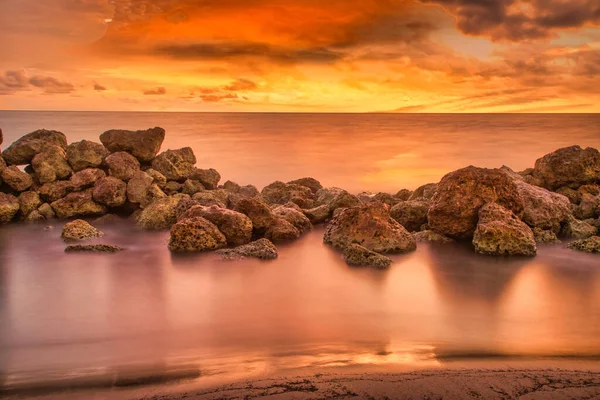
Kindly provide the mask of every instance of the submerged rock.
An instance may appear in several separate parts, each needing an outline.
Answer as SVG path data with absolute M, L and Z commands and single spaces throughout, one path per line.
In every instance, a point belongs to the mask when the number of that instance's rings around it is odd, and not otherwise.
M 429 230 L 423 230 L 425 231 L 416 232 L 412 234 L 417 242 L 427 242 L 448 243 L 452 243 L 456 242 L 452 239 L 433 231 Z
M 83 140 L 79 142 L 71 143 L 66 149 L 66 157 L 69 164 L 75 172 L 81 171 L 88 168 L 98 168 L 103 164 L 104 160 L 110 153 L 108 149 L 101 144 L 86 140 Z
M 119 246 L 102 244 L 97 244 L 93 245 L 70 245 L 65 248 L 65 252 L 69 253 L 80 252 L 105 253 L 116 253 L 125 250 L 125 249 Z
M 600 253 L 600 236 L 593 236 L 588 238 L 572 242 L 572 243 L 568 244 L 568 248 L 579 251 L 591 253 Z
M 489 255 L 512 255 L 535 256 L 537 250 L 534 235 L 530 227 L 521 221 L 514 213 L 495 203 L 489 203 L 479 210 L 479 221 L 473 239 L 473 244 L 477 253 Z
M 150 129 L 138 131 L 118 130 L 111 130 L 103 133 L 100 137 L 101 142 L 106 148 L 112 152 L 128 152 L 138 159 L 140 162 L 147 163 L 151 162 L 158 153 L 165 138 L 165 130 L 158 127 Z
M 61 132 L 42 129 L 43 130 L 37 130 L 22 137 L 16 141 L 2 153 L 4 160 L 11 165 L 23 165 L 30 164 L 33 159 L 36 155 L 52 146 L 57 146 L 66 149 L 67 145 L 67 140 L 65 135 Z
M 565 236 L 569 238 L 578 239 L 584 239 L 589 237 L 595 235 L 598 231 L 596 227 L 587 223 L 583 221 L 577 220 L 574 216 L 569 216 L 566 222 L 563 226 L 561 233 Z
M 171 228 L 169 245 L 169 249 L 174 252 L 199 252 L 218 249 L 226 246 L 227 242 L 225 237 L 214 224 L 202 217 L 194 217 L 192 218 L 182 219 Z
M 392 263 L 392 259 L 372 251 L 358 244 L 351 244 L 344 250 L 343 255 L 347 264 L 353 266 L 363 266 L 383 269 L 388 268 Z
M 96 203 L 93 199 L 91 189 L 84 192 L 71 193 L 63 198 L 51 203 L 51 206 L 59 219 L 65 219 L 75 217 L 93 216 L 102 215 L 107 212 L 107 208 L 103 205 Z
M 130 154 L 126 152 L 118 152 L 107 156 L 104 162 L 108 169 L 109 176 L 119 179 L 127 183 L 140 169 L 140 164 L 138 160 Z
M 73 171 L 67 160 L 65 151 L 62 147 L 56 146 L 49 146 L 35 156 L 32 161 L 32 166 L 40 183 L 46 183 L 64 179 L 70 177 Z
M 177 221 L 176 208 L 180 200 L 173 197 L 164 197 L 156 200 L 146 206 L 136 217 L 138 225 L 147 230 L 163 230 L 170 229 Z
M 31 176 L 25 172 L 21 171 L 17 166 L 11 166 L 4 169 L 0 174 L 1 179 L 16 192 L 21 192 L 25 191 L 30 188 L 33 184 L 33 180 Z
M 419 231 L 422 225 L 427 224 L 428 220 L 429 201 L 422 198 L 417 200 L 411 200 L 398 203 L 390 209 L 390 215 L 410 232 Z
M 68 223 L 63 226 L 62 233 L 62 239 L 66 242 L 84 241 L 99 238 L 104 236 L 104 233 L 94 227 L 84 220 L 79 219 Z
M 180 181 L 186 181 L 194 171 L 196 162 L 196 158 L 191 147 L 186 147 L 178 150 L 168 150 L 159 154 L 152 162 L 152 168 L 159 172 L 167 178 L 167 180 Z
M 578 187 L 582 185 L 593 183 L 600 181 L 600 153 L 597 149 L 591 148 L 582 149 L 580 146 L 572 146 L 557 150 L 537 160 L 535 164 L 534 174 L 540 177 L 543 181 L 546 188 L 552 190 L 565 186 Z
M 231 260 L 235 260 L 247 258 L 255 258 L 263 260 L 270 260 L 278 258 L 278 253 L 277 249 L 273 243 L 267 239 L 263 238 L 248 244 L 243 245 L 232 249 L 226 249 L 218 250 L 216 253 L 221 255 L 223 259 Z
M 8 223 L 12 220 L 19 211 L 20 207 L 19 200 L 14 196 L 10 194 L 0 193 L 0 224 Z
M 241 213 L 216 206 L 207 207 L 195 205 L 191 207 L 177 219 L 180 220 L 196 217 L 202 217 L 213 223 L 226 238 L 228 246 L 237 246 L 251 242 L 253 228 L 251 219 Z M 183 199 L 178 206 L 182 206 L 182 202 L 189 202 Z M 194 199 L 189 201 L 194 202 Z

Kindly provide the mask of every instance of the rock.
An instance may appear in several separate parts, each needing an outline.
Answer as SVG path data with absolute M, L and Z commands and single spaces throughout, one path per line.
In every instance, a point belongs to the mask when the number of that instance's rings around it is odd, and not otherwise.
M 389 213 L 389 207 L 381 203 L 374 202 L 345 210 L 331 221 L 327 227 L 324 238 L 325 243 L 342 250 L 354 243 L 359 244 L 368 249 L 380 253 L 402 253 L 415 250 L 416 246 L 415 240 L 406 229 L 392 218 Z
M 1 154 L 0 155 L 0 172 L 2 172 L 7 166 L 7 165 Z M 0 182 L 1 184 L 1 180 Z
M 173 195 L 181 192 L 182 190 L 183 185 L 181 183 L 173 181 L 168 181 L 167 184 L 162 187 L 162 190 L 168 195 Z
M 171 228 L 169 245 L 169 249 L 174 252 L 199 252 L 218 249 L 226 246 L 227 242 L 225 237 L 213 223 L 201 217 L 194 217 L 192 218 L 182 219 Z
M 0 130 L 0 145 L 2 145 L 3 141 L 3 133 L 1 128 Z
M 92 189 L 81 192 L 71 193 L 60 199 L 51 203 L 52 208 L 56 214 L 57 218 L 62 219 L 66 219 L 74 217 L 95 216 L 104 214 L 108 211 L 106 207 L 95 202 L 92 196 Z
M 378 201 L 388 205 L 391 207 L 397 204 L 399 201 L 397 198 L 390 194 L 388 193 L 380 192 L 376 194 L 375 195 L 373 200 Z
M 278 253 L 277 249 L 273 243 L 267 239 L 263 238 L 248 244 L 243 245 L 232 249 L 226 249 L 218 250 L 216 253 L 221 255 L 223 259 L 231 260 L 235 260 L 247 258 L 255 258 L 263 260 L 270 260 L 278 258 Z
M 144 172 L 153 178 L 153 182 L 159 186 L 166 185 L 167 181 L 167 178 L 162 174 L 154 169 L 150 168 L 149 168 L 144 171 Z
M 523 203 L 516 184 L 511 177 L 499 169 L 485 169 L 471 166 L 449 173 L 442 179 L 432 200 L 428 214 L 428 223 L 434 231 L 456 239 L 471 239 L 477 225 L 479 209 L 488 203 L 495 202 L 513 212 L 518 216 L 522 215 L 523 209 Z
M 425 230 L 418 232 L 412 234 L 416 241 L 417 242 L 426 242 L 449 243 L 454 243 L 454 240 L 431 230 Z
M 170 229 L 177 221 L 175 210 L 180 200 L 173 197 L 166 197 L 155 200 L 144 208 L 137 217 L 137 223 L 143 228 L 147 230 L 163 230 Z
M 198 206 L 202 206 L 202 204 L 200 204 L 196 201 L 190 198 L 184 198 L 186 199 L 181 199 L 175 209 L 175 212 L 177 220 L 180 220 L 185 213 L 190 209 L 193 207 Z
M 479 222 L 473 237 L 473 244 L 477 253 L 489 255 L 511 255 L 534 256 L 537 251 L 534 235 L 530 227 L 520 220 L 514 213 L 495 203 L 489 203 L 479 209 Z
M 110 155 L 104 161 L 108 169 L 109 176 L 119 179 L 127 183 L 140 169 L 140 162 L 130 154 L 126 152 L 118 152 Z
M 116 253 L 125 250 L 125 249 L 119 246 L 111 245 L 99 244 L 94 245 L 70 245 L 65 248 L 65 252 L 69 253 L 80 252 L 103 253 Z
M 41 186 L 38 190 L 38 192 L 42 200 L 51 203 L 63 198 L 73 189 L 70 181 L 55 181 L 57 182 L 47 183 Z
M 47 183 L 65 179 L 71 176 L 72 172 L 73 172 L 66 158 L 66 154 L 64 149 L 58 146 L 49 146 L 37 154 L 35 156 L 32 161 L 32 166 L 37 176 L 40 183 Z
M 24 219 L 32 212 L 37 210 L 42 204 L 40 197 L 38 193 L 33 191 L 27 191 L 19 194 L 19 201 L 21 213 Z
M 70 177 L 71 188 L 74 191 L 80 191 L 94 186 L 98 180 L 106 177 L 106 174 L 103 170 L 95 168 L 89 168 L 78 171 Z
M 272 221 L 270 225 L 267 229 L 265 233 L 265 238 L 269 239 L 274 243 L 280 243 L 297 240 L 300 236 L 300 232 L 289 222 L 282 218 L 275 217 Z
M 27 223 L 35 223 L 43 221 L 47 220 L 46 219 L 38 210 L 33 210 L 33 211 L 23 218 L 23 221 Z
M 546 230 L 539 228 L 535 227 L 532 229 L 536 243 L 548 244 L 559 243 L 561 242 L 557 237 L 553 230 Z
M 554 191 L 557 193 L 563 195 L 568 198 L 571 203 L 574 204 L 579 204 L 581 200 L 581 193 L 577 190 L 564 186 Z
M 20 210 L 20 204 L 18 199 L 13 195 L 0 192 L 0 224 L 4 224 L 10 222 Z
M 293 184 L 288 184 L 278 181 L 276 181 L 264 187 L 261 193 L 263 199 L 269 204 L 284 204 L 295 198 L 306 199 L 312 199 L 313 193 L 309 187 Z
M 38 212 L 43 216 L 45 220 L 50 220 L 56 218 L 56 215 L 50 204 L 46 203 L 44 203 L 38 208 Z
M 578 240 L 568 244 L 568 248 L 579 251 L 591 253 L 600 253 L 600 236 L 593 236 L 586 239 Z
M 221 175 L 214 169 L 204 169 L 194 168 L 190 175 L 190 179 L 200 182 L 205 188 L 209 190 L 213 190 L 217 189 L 219 182 L 221 179 Z
M 303 210 L 303 212 L 307 217 L 313 225 L 324 223 L 330 217 L 331 213 L 328 205 L 322 205 L 311 209 Z
M 543 181 L 546 188 L 552 190 L 557 189 L 564 186 L 575 187 L 600 181 L 600 153 L 597 149 L 589 148 L 583 149 L 579 146 L 573 146 L 562 148 L 544 156 L 536 161 L 534 174 L 540 177 Z
M 189 147 L 187 147 L 177 150 L 168 150 L 158 155 L 152 162 L 152 168 L 159 172 L 167 178 L 167 180 L 180 181 L 185 181 L 194 172 L 196 160 L 193 150 Z
M 563 226 L 561 234 L 569 238 L 578 239 L 584 239 L 593 236 L 597 233 L 597 228 L 583 221 L 577 220 L 574 216 L 569 216 L 566 222 Z
M 589 223 L 588 224 L 597 228 L 600 233 L 600 218 L 595 218 L 597 219 L 587 219 L 583 222 Z
M 272 212 L 275 217 L 281 218 L 285 220 L 291 224 L 298 230 L 301 235 L 311 230 L 312 230 L 312 224 L 308 218 L 299 210 L 292 208 L 284 206 L 280 206 L 275 208 Z
M 107 214 L 97 218 L 92 222 L 96 225 L 108 225 L 117 223 L 123 220 L 124 219 L 118 216 L 119 215 L 111 214 Z
M 93 190 L 93 199 L 100 204 L 110 207 L 119 207 L 125 204 L 127 197 L 127 185 L 121 180 L 111 176 L 100 179 L 96 183 Z
M 392 261 L 391 259 L 387 257 L 372 251 L 358 244 L 351 244 L 343 251 L 344 258 L 347 264 L 353 266 L 362 266 L 373 267 L 383 269 L 387 268 L 391 265 Z
M 238 184 L 232 181 L 228 180 L 222 186 L 222 188 L 230 192 L 235 193 L 239 192 L 241 188 L 242 187 Z
M 98 168 L 103 165 L 104 160 L 110 153 L 108 149 L 101 144 L 86 140 L 70 144 L 66 149 L 66 157 L 69 164 L 75 172 L 81 171 L 88 168 Z
M 251 242 L 253 228 L 252 221 L 245 215 L 241 213 L 216 206 L 207 207 L 203 206 L 193 206 L 181 215 L 178 220 L 197 217 L 202 217 L 214 224 L 225 237 L 228 245 L 233 246 L 237 246 Z
M 523 181 L 515 181 L 516 186 L 524 207 L 523 209 L 522 220 L 531 227 L 553 230 L 556 234 L 560 231 L 561 225 L 571 213 L 570 201 L 565 196 L 551 192 L 543 188 L 531 185 Z
M 216 191 L 203 191 L 197 193 L 192 196 L 192 199 L 198 203 L 199 205 L 210 206 L 216 205 L 222 208 L 227 208 L 228 199 L 224 197 L 222 192 Z
M 418 188 L 412 193 L 408 200 L 412 200 L 424 198 L 425 199 L 432 199 L 435 194 L 436 190 L 437 190 L 438 184 L 434 183 L 429 183 Z
M 423 198 L 416 200 L 411 200 L 398 203 L 390 209 L 390 215 L 410 232 L 419 231 L 422 225 L 427 224 L 428 220 L 429 201 Z
M 85 241 L 103 237 L 104 233 L 94 227 L 84 220 L 79 219 L 68 223 L 63 226 L 62 233 L 62 237 L 65 242 Z
M 252 222 L 254 231 L 259 235 L 263 235 L 271 225 L 275 218 L 273 215 L 271 210 L 265 202 L 257 198 L 241 198 L 234 204 L 233 209 L 238 212 L 244 214 L 250 218 Z
M 323 187 L 319 181 L 315 179 L 310 177 L 306 177 L 288 182 L 287 183 L 291 185 L 296 185 L 303 186 L 308 188 L 315 194 L 321 189 L 323 189 Z
M 582 193 L 581 198 L 579 204 L 573 207 L 573 213 L 576 218 L 582 220 L 594 218 L 600 215 L 600 196 L 587 193 Z
M 100 140 L 105 147 L 112 152 L 127 152 L 137 158 L 141 163 L 150 163 L 158 153 L 165 138 L 165 130 L 159 127 L 154 128 L 142 131 L 112 130 L 105 132 L 100 136 Z
M 145 208 L 150 204 L 159 199 L 167 198 L 168 196 L 161 190 L 157 184 L 152 184 L 149 188 L 147 192 L 147 195 L 146 200 L 139 204 L 141 208 Z
M 139 171 L 134 174 L 128 182 L 126 188 L 127 198 L 131 203 L 140 204 L 145 203 L 148 199 L 148 194 L 154 180 L 150 175 L 143 171 Z
M 22 192 L 27 190 L 33 185 L 33 181 L 32 177 L 28 174 L 22 171 L 16 166 L 11 166 L 4 169 L 0 174 L 1 179 L 16 192 Z
M 412 195 L 413 193 L 414 192 L 407 189 L 402 189 L 396 193 L 395 197 L 400 200 L 403 201 L 407 201 Z
M 182 186 L 182 192 L 191 196 L 199 192 L 205 191 L 207 188 L 199 181 L 197 180 L 187 179 Z
M 67 146 L 67 141 L 66 137 L 63 133 L 56 131 L 52 131 L 41 129 L 28 134 L 15 141 L 12 145 L 3 152 L 3 159 L 10 165 L 23 165 L 30 164 L 35 155 L 47 149 L 51 146 L 58 146 L 65 150 Z
M 338 188 L 326 188 L 319 190 L 316 194 L 316 206 L 327 205 L 331 214 L 334 211 L 339 208 L 348 208 L 358 206 L 361 204 L 360 200 L 355 196 L 342 189 Z

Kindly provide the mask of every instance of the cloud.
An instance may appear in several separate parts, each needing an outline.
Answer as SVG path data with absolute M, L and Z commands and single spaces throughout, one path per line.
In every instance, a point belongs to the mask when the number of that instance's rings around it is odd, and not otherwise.
M 258 88 L 258 85 L 254 82 L 250 80 L 244 79 L 237 79 L 237 80 L 228 85 L 223 88 L 224 90 L 235 91 L 250 91 L 254 90 Z
M 43 89 L 45 94 L 65 94 L 72 93 L 75 89 L 74 85 L 70 83 L 57 80 L 56 78 L 38 75 L 38 76 L 31 77 L 29 81 L 32 86 Z
M 94 83 L 93 88 L 96 91 L 106 91 L 107 89 L 106 87 L 97 83 Z
M 158 87 L 154 89 L 145 90 L 143 93 L 145 95 L 165 95 L 167 92 L 165 87 Z
M 217 103 L 226 100 L 238 99 L 239 98 L 237 94 L 231 93 L 228 93 L 224 94 L 205 94 L 198 96 L 206 103 Z
M 20 90 L 27 90 L 29 87 L 29 80 L 24 71 L 14 70 L 16 71 L 5 71 L 4 76 L 0 76 L 0 95 L 12 94 L 13 93 Z
M 4 73 L 4 76 L 0 76 L 0 94 L 4 95 L 13 94 L 19 91 L 30 90 L 32 86 L 38 88 L 43 89 L 43 94 L 68 94 L 75 91 L 74 85 L 68 82 L 61 81 L 53 77 L 38 75 L 29 78 L 24 70 L 9 70 Z

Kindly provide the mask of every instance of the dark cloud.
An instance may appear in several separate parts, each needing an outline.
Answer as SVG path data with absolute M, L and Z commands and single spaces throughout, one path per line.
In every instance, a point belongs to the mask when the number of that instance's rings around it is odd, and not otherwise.
M 57 80 L 56 78 L 38 75 L 38 76 L 31 77 L 29 81 L 32 86 L 43 89 L 45 94 L 67 94 L 75 91 L 74 85 L 70 83 Z
M 57 79 L 52 77 L 37 75 L 29 78 L 24 70 L 10 70 L 5 72 L 3 76 L 0 76 L 0 94 L 5 95 L 14 93 L 18 91 L 27 90 L 31 89 L 32 86 L 38 88 L 43 89 L 43 93 L 48 94 L 67 94 L 75 91 L 74 85 L 68 82 L 60 81 Z
M 165 87 L 157 87 L 157 88 L 146 90 L 142 93 L 145 95 L 165 95 L 167 92 Z
M 223 88 L 224 90 L 233 91 L 250 91 L 254 90 L 258 88 L 258 85 L 254 82 L 250 80 L 244 79 L 238 79 L 229 85 L 228 85 Z
M 29 80 L 24 71 L 20 71 L 5 71 L 4 76 L 0 76 L 0 95 L 12 94 L 13 93 L 20 90 L 25 90 L 29 88 Z
M 93 88 L 96 91 L 104 91 L 108 89 L 104 86 L 97 83 L 94 83 Z
M 199 96 L 204 102 L 209 103 L 215 103 L 220 102 L 224 100 L 230 100 L 237 99 L 239 98 L 237 94 L 231 93 L 227 93 L 225 94 L 204 94 Z

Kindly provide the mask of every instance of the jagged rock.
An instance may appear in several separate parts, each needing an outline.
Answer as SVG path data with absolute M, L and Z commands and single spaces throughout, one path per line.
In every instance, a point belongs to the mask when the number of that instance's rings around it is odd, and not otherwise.
M 166 185 L 167 181 L 167 179 L 164 175 L 152 168 L 147 168 L 144 172 L 153 178 L 153 182 L 161 187 L 160 186 Z
M 454 240 L 438 233 L 430 230 L 424 230 L 419 232 L 416 232 L 412 234 L 416 241 L 417 242 L 427 242 L 448 243 L 454 243 Z
M 182 219 L 171 228 L 169 245 L 169 249 L 174 252 L 199 252 L 219 249 L 226 246 L 227 242 L 225 237 L 214 224 L 202 217 L 194 217 L 192 218 Z
M 253 228 L 251 219 L 241 213 L 216 206 L 207 207 L 203 206 L 192 206 L 177 219 L 180 220 L 197 217 L 202 217 L 213 223 L 226 238 L 228 246 L 237 246 L 251 242 Z
M 84 220 L 79 219 L 68 223 L 63 226 L 61 238 L 66 242 L 84 241 L 99 238 L 104 236 L 104 233 L 94 227 Z
M 214 190 L 216 191 L 205 191 L 199 192 L 193 195 L 192 199 L 196 201 L 199 205 L 210 206 L 216 205 L 222 208 L 227 208 L 228 201 L 228 197 L 225 197 L 222 192 Z
M 339 208 L 348 208 L 358 206 L 361 204 L 360 200 L 355 196 L 342 189 L 338 188 L 326 188 L 319 190 L 316 194 L 316 206 L 327 205 L 331 214 L 334 211 Z
M 291 185 L 296 185 L 303 186 L 308 188 L 315 194 L 321 189 L 323 189 L 323 187 L 319 181 L 315 179 L 310 177 L 306 177 L 288 182 L 287 183 Z
M 597 149 L 589 148 L 583 149 L 579 146 L 573 146 L 562 148 L 544 156 L 536 161 L 534 174 L 540 177 L 544 183 L 544 187 L 551 190 L 560 188 L 564 186 L 575 187 L 600 181 L 600 153 Z
M 0 174 L 2 180 L 16 192 L 21 192 L 25 191 L 30 188 L 33 184 L 33 180 L 31 176 L 25 172 L 21 171 L 17 166 L 9 166 L 3 170 Z
M 73 172 L 66 158 L 66 154 L 64 149 L 58 146 L 49 146 L 37 154 L 35 156 L 32 161 L 32 166 L 40 183 L 47 183 L 68 178 Z
M 187 179 L 182 186 L 182 192 L 191 196 L 199 192 L 205 191 L 207 189 L 200 181 L 191 179 Z
M 141 208 L 145 208 L 150 204 L 157 200 L 169 197 L 159 188 L 160 187 L 156 184 L 152 184 L 148 189 L 146 198 L 140 205 Z
M 600 232 L 600 218 L 596 218 L 594 219 L 587 219 L 583 221 L 587 223 L 589 223 L 588 224 L 597 228 L 598 228 L 598 232 Z
M 56 218 L 56 215 L 50 204 L 46 203 L 44 203 L 38 208 L 38 212 L 43 216 L 45 220 L 50 220 Z
M 232 260 L 237 260 L 247 258 L 255 258 L 263 260 L 270 260 L 278 258 L 278 253 L 277 249 L 273 243 L 267 239 L 262 238 L 254 242 L 237 247 L 233 249 L 226 249 L 218 250 L 216 253 L 221 255 L 223 259 Z
M 183 185 L 181 183 L 173 181 L 168 181 L 166 185 L 164 185 L 161 189 L 168 195 L 173 195 L 181 192 L 182 190 Z
M 0 192 L 0 224 L 8 223 L 13 219 L 18 212 L 20 208 L 19 200 L 13 195 Z
M 98 180 L 99 180 L 107 176 L 103 170 L 95 168 L 88 168 L 79 171 L 72 175 L 70 179 L 70 186 L 73 191 L 80 191 L 94 186 Z
M 163 230 L 170 229 L 177 221 L 175 210 L 180 200 L 173 197 L 164 197 L 156 200 L 149 204 L 141 211 L 137 217 L 137 223 L 143 228 L 147 230 Z
M 20 194 L 18 199 L 19 199 L 21 214 L 25 219 L 31 212 L 36 211 L 40 207 L 42 203 L 40 197 L 38 193 L 33 191 L 27 191 Z
M 285 220 L 291 224 L 298 230 L 301 235 L 311 230 L 312 229 L 312 225 L 309 219 L 299 210 L 285 206 L 277 206 L 272 212 L 275 217 L 281 218 Z
M 562 242 L 558 238 L 553 230 L 546 230 L 539 228 L 535 227 L 532 229 L 536 243 L 550 244 Z
M 378 201 L 388 205 L 391 207 L 399 202 L 397 198 L 388 193 L 378 192 L 380 193 L 364 192 L 357 195 L 357 197 L 362 203 L 368 203 Z
M 579 204 L 581 200 L 581 194 L 578 190 L 568 187 L 564 186 L 554 191 L 557 193 L 563 195 L 568 198 L 571 203 L 574 204 Z
M 429 201 L 421 197 L 420 199 L 401 202 L 397 204 L 390 209 L 390 215 L 410 232 L 419 231 L 421 226 L 427 223 L 428 219 Z
M 106 177 L 97 181 L 93 190 L 93 199 L 99 203 L 111 207 L 119 207 L 125 204 L 127 197 L 126 193 L 127 189 L 127 185 L 122 181 L 114 177 Z
M 66 149 L 66 157 L 69 164 L 75 172 L 81 171 L 88 168 L 98 168 L 103 164 L 104 160 L 110 153 L 108 149 L 101 144 L 86 140 L 83 140 L 79 142 L 71 143 Z
M 331 216 L 331 212 L 328 205 L 325 204 L 311 209 L 306 209 L 302 211 L 307 217 L 313 225 L 321 224 L 327 220 Z
M 600 215 L 600 196 L 589 193 L 582 193 L 581 198 L 579 204 L 573 207 L 573 213 L 575 217 L 582 220 L 594 218 Z
M 429 183 L 418 188 L 412 193 L 408 200 L 425 199 L 432 199 L 437 189 L 438 184 L 434 183 Z
M 288 184 L 278 181 L 276 181 L 264 187 L 261 193 L 263 199 L 269 204 L 284 204 L 295 198 L 306 199 L 312 199 L 313 193 L 309 187 L 293 184 Z
M 514 213 L 495 203 L 489 203 L 479 209 L 479 221 L 473 237 L 473 244 L 477 253 L 489 255 L 513 255 L 534 256 L 537 251 L 534 235 L 530 227 L 520 220 Z
M 112 152 L 127 152 L 137 158 L 140 162 L 147 163 L 151 162 L 158 153 L 165 138 L 165 130 L 159 127 L 156 127 L 151 129 L 138 131 L 116 130 L 111 130 L 103 133 L 100 137 L 101 142 L 106 148 Z
M 579 251 L 591 253 L 600 253 L 600 236 L 593 236 L 586 239 L 578 240 L 568 244 L 568 248 Z
M 125 250 L 125 249 L 119 246 L 112 245 L 98 244 L 93 245 L 70 245 L 65 248 L 65 252 L 70 253 L 80 252 L 103 253 L 116 253 Z
M 242 187 L 238 184 L 232 181 L 229 180 L 225 182 L 221 187 L 226 190 L 233 193 L 238 193 L 241 188 Z
M 167 178 L 167 180 L 178 181 L 186 181 L 194 171 L 196 162 L 196 158 L 191 147 L 186 147 L 178 150 L 168 150 L 159 154 L 152 162 L 152 168 L 159 172 Z
M 41 129 L 28 134 L 15 141 L 12 145 L 3 152 L 3 159 L 10 165 L 23 165 L 30 164 L 35 155 L 47 149 L 51 146 L 58 146 L 65 150 L 67 146 L 67 140 L 65 135 L 60 132 Z
M 200 204 L 196 201 L 190 198 L 184 198 L 186 199 L 181 199 L 175 209 L 175 212 L 177 220 L 180 220 L 182 217 L 187 211 L 193 207 L 198 206 L 202 206 L 202 204 Z
M 391 259 L 387 257 L 372 251 L 358 244 L 351 244 L 343 251 L 344 258 L 347 264 L 353 266 L 363 266 L 383 269 L 387 268 L 391 265 L 392 261 Z
M 535 227 L 543 229 L 549 229 L 557 233 L 560 231 L 561 225 L 571 213 L 570 201 L 565 196 L 551 192 L 543 188 L 531 185 L 523 181 L 515 181 L 518 191 L 523 203 L 523 209 L 522 220 L 531 227 Z
M 70 181 L 55 181 L 57 182 L 47 183 L 41 186 L 38 190 L 40 197 L 45 201 L 51 203 L 63 198 L 73 189 Z
M 136 172 L 140 171 L 140 164 L 138 160 L 130 154 L 126 152 L 118 152 L 112 154 L 105 158 L 105 164 L 108 168 L 109 176 L 119 179 L 125 182 L 127 182 L 133 177 Z
M 7 165 L 4 159 L 0 153 L 0 172 L 2 172 L 7 166 Z M 0 182 L 1 184 L 1 180 Z
M 597 228 L 583 221 L 577 220 L 574 216 L 569 216 L 566 222 L 563 226 L 561 234 L 569 238 L 578 239 L 584 239 L 594 235 L 598 232 Z
M 324 237 L 325 243 L 342 250 L 354 243 L 359 244 L 368 249 L 380 253 L 402 253 L 415 250 L 416 246 L 415 240 L 406 229 L 392 218 L 389 213 L 389 207 L 381 203 L 376 202 L 346 209 L 331 221 L 327 227 Z
M 148 173 L 141 171 L 137 171 L 131 178 L 127 184 L 126 190 L 127 194 L 127 198 L 129 202 L 137 204 L 141 204 L 147 201 L 148 197 L 148 193 L 154 181 L 154 180 Z
M 279 207 L 290 208 L 298 211 L 302 213 L 303 213 L 303 209 L 298 205 L 297 204 L 290 201 L 291 202 L 285 203 L 285 204 L 281 206 L 279 205 L 275 205 L 271 206 L 272 210 L 274 210 L 278 208 Z
M 271 222 L 265 233 L 265 238 L 269 239 L 274 243 L 280 243 L 297 240 L 300 236 L 300 232 L 289 222 L 282 218 L 275 217 Z
M 221 179 L 221 175 L 214 169 L 204 169 L 194 168 L 190 175 L 190 179 L 200 182 L 205 188 L 209 190 L 213 190 L 217 189 L 219 182 Z
M 96 203 L 92 197 L 92 190 L 89 189 L 83 192 L 71 193 L 60 199 L 51 203 L 51 206 L 59 219 L 66 219 L 74 217 L 95 216 L 104 214 L 107 212 L 107 208 L 103 205 Z
M 257 198 L 240 198 L 233 206 L 234 210 L 243 214 L 244 214 L 250 218 L 252 222 L 254 231 L 260 235 L 264 234 L 271 225 L 275 218 L 273 215 L 271 210 L 265 202 Z
M 37 210 L 33 210 L 33 211 L 28 214 L 28 215 L 24 217 L 23 221 L 27 223 L 34 223 L 44 221 L 47 219 Z
M 472 237 L 477 225 L 479 209 L 489 202 L 496 202 L 519 216 L 523 214 L 523 203 L 516 184 L 505 172 L 497 169 L 487 169 L 470 166 L 447 174 L 441 181 L 431 202 L 428 214 L 428 223 L 433 230 L 450 237 L 461 239 L 468 239 Z
M 403 201 L 407 201 L 412 196 L 413 192 L 413 191 L 406 189 L 402 189 L 396 193 L 395 197 L 400 200 Z

